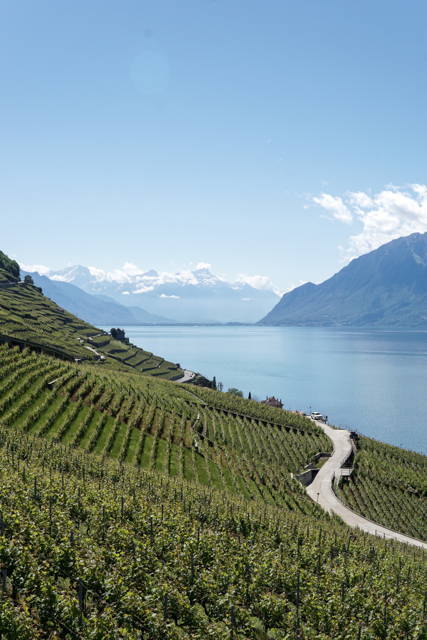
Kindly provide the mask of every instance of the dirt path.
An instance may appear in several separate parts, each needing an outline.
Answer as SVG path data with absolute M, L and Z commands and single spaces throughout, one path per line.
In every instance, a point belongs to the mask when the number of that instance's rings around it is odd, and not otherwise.
M 87 345 L 85 345 L 85 348 L 90 351 L 94 353 L 98 358 L 102 360 L 106 358 L 92 347 Z
M 334 479 L 341 475 L 343 464 L 348 458 L 352 450 L 350 432 L 343 429 L 334 429 L 317 420 L 316 423 L 332 441 L 334 447 L 333 454 L 320 469 L 315 479 L 306 489 L 308 495 L 326 511 L 337 515 L 349 526 L 360 529 L 371 534 L 427 549 L 427 544 L 421 541 L 391 530 L 367 519 L 354 512 L 343 504 L 336 496 L 333 489 Z

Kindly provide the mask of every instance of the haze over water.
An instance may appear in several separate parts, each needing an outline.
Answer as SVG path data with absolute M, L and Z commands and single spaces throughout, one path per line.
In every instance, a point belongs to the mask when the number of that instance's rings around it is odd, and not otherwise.
M 223 382 L 224 388 L 235 387 L 260 399 L 272 394 L 282 399 L 286 407 L 305 411 L 316 410 L 328 415 L 330 423 L 356 429 L 364 434 L 386 442 L 425 453 L 427 449 L 427 332 L 369 331 L 365 330 L 297 327 L 140 327 L 125 327 L 126 334 L 134 344 L 205 375 Z

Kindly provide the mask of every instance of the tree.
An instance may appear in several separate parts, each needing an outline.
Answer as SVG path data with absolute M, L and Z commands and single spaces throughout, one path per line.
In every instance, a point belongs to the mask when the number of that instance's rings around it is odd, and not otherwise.
M 217 389 L 217 385 L 216 378 L 214 375 L 212 382 L 212 388 L 216 390 Z
M 223 384 L 222 382 L 218 382 L 217 385 L 217 390 L 221 392 L 223 391 Z
M 229 388 L 227 392 L 231 394 L 239 397 L 243 397 L 243 392 L 240 390 L 236 388 Z
M 30 285 L 34 286 L 34 282 L 32 276 L 30 275 L 26 275 L 24 278 L 24 282 L 26 285 Z
M 110 331 L 111 336 L 115 339 L 119 340 L 120 341 L 126 341 L 126 338 L 124 329 L 118 328 L 112 328 Z
M 251 400 L 252 398 L 251 392 L 249 392 L 248 395 L 248 399 Z

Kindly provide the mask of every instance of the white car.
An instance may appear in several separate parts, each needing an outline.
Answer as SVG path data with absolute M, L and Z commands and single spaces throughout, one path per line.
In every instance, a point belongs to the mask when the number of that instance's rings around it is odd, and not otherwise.
M 328 417 L 324 416 L 318 412 L 312 412 L 310 415 L 311 418 L 322 422 L 327 422 L 327 418 Z

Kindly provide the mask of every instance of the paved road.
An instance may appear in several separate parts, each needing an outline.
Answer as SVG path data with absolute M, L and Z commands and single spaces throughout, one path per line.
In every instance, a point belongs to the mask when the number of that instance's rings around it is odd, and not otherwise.
M 352 449 L 351 445 L 350 432 L 343 429 L 334 429 L 316 420 L 316 423 L 332 441 L 334 448 L 332 456 L 328 459 L 320 469 L 315 479 L 306 489 L 308 495 L 326 511 L 338 515 L 345 523 L 354 528 L 358 528 L 371 534 L 427 549 L 427 544 L 421 541 L 388 529 L 357 514 L 345 506 L 336 496 L 333 490 L 334 478 L 340 476 L 342 466 L 349 456 Z
M 191 380 L 195 377 L 196 374 L 193 372 L 189 370 L 184 370 L 184 376 L 176 380 L 173 381 L 176 383 L 183 383 L 187 382 Z

